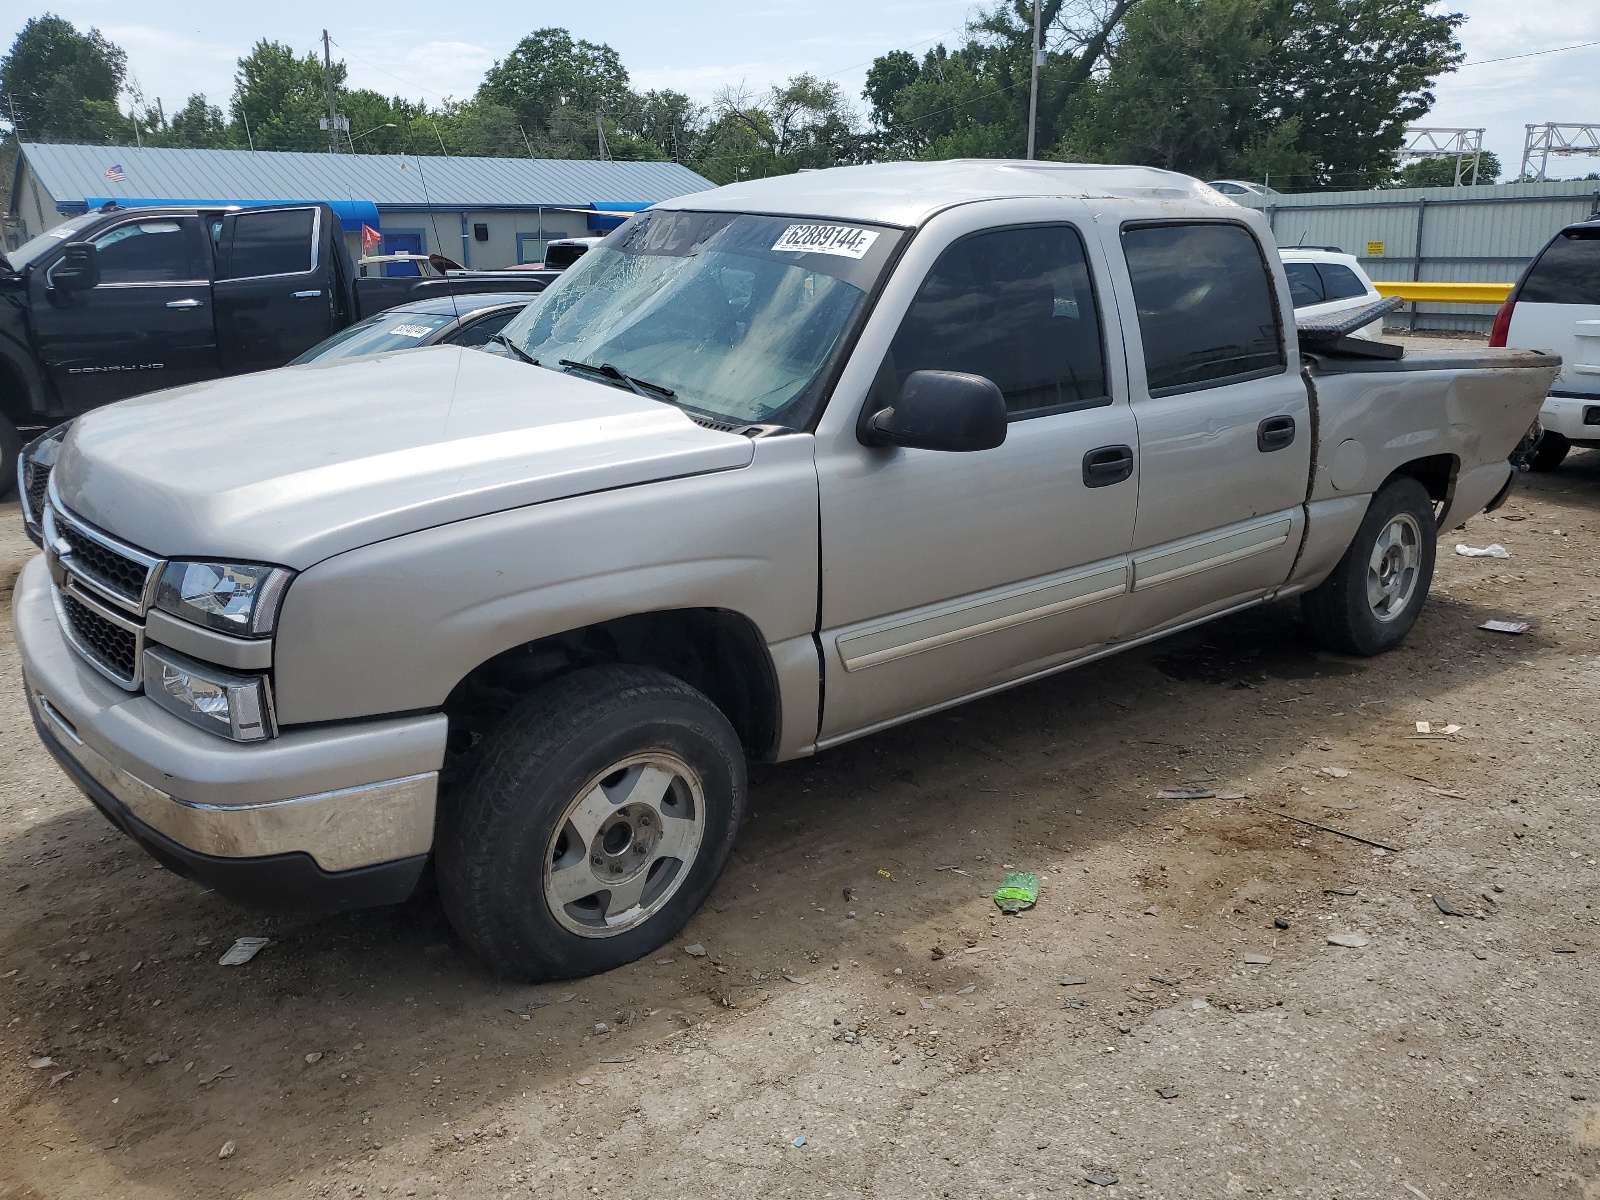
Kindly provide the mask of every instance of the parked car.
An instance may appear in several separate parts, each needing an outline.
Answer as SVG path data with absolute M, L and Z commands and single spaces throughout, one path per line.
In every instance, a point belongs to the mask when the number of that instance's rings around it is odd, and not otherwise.
M 1209 187 L 1225 195 L 1234 196 L 1244 195 L 1261 196 L 1280 195 L 1278 191 L 1264 184 L 1238 180 L 1215 180 L 1208 183 Z
M 532 292 L 447 296 L 405 304 L 367 318 L 319 343 L 293 360 L 290 366 L 433 345 L 484 346 L 537 295 Z
M 564 270 L 572 265 L 591 249 L 602 241 L 602 237 L 584 237 L 553 240 L 547 244 L 544 257 L 544 267 L 549 270 Z
M 1298 596 L 1315 635 L 1347 654 L 1376 655 L 1404 639 L 1430 591 L 1437 532 L 1503 500 L 1515 476 L 1505 458 L 1530 423 L 1559 364 L 1531 350 L 1419 350 L 1358 341 L 1326 321 L 1306 354 L 1266 220 L 1182 176 L 1147 168 L 961 161 L 852 167 L 743 183 L 655 205 L 586 255 L 502 331 L 519 358 L 444 347 L 195 385 L 88 413 L 63 436 L 47 491 L 44 547 L 15 583 L 15 625 L 28 703 L 42 741 L 103 813 L 170 868 L 258 907 L 327 908 L 400 901 L 431 859 L 449 920 L 487 964 L 517 979 L 569 976 L 611 968 L 659 948 L 703 902 L 728 856 L 746 807 L 746 760 L 789 760 L 1265 602 Z
M 1345 253 L 1339 247 L 1284 247 L 1279 252 L 1284 267 L 1297 320 L 1303 323 L 1369 307 L 1383 299 L 1354 255 Z M 1351 336 L 1378 339 L 1383 333 L 1383 318 L 1379 317 L 1354 332 Z
M 1530 459 L 1533 470 L 1550 471 L 1560 466 L 1573 446 L 1600 447 L 1600 224 L 1599 220 L 1577 223 L 1562 229 L 1527 267 L 1494 321 L 1489 345 L 1547 349 L 1562 356 L 1563 365 L 1538 415 L 1544 433 Z
M 537 292 L 553 277 L 469 272 L 437 272 L 428 277 L 356 277 L 337 217 L 327 205 L 308 204 L 250 209 L 192 207 L 104 208 L 67 220 L 0 258 L 0 483 L 0 497 L 14 486 L 16 455 L 27 430 L 38 430 L 113 401 L 154 390 L 283 365 L 340 328 L 402 302 L 433 295 L 493 291 Z

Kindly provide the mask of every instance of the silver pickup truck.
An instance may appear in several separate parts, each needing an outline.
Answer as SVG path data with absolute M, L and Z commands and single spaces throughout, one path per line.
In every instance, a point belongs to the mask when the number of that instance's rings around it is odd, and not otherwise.
M 1533 421 L 1559 361 L 1530 351 L 1424 351 L 1297 334 L 1286 279 L 1263 218 L 1186 177 L 1144 168 L 952 161 L 847 168 L 733 186 L 656 205 L 590 251 L 505 330 L 501 356 L 442 346 L 272 371 L 133 399 L 81 417 L 48 451 L 42 543 L 15 590 L 16 632 L 38 735 L 93 802 L 161 862 L 243 904 L 327 908 L 400 901 L 432 861 L 444 906 L 460 934 L 493 969 L 527 980 L 595 972 L 637 958 L 671 938 L 708 894 L 730 851 L 746 801 L 746 760 L 789 760 L 1268 601 L 1299 595 L 1313 633 L 1344 653 L 1377 654 L 1404 638 L 1429 592 L 1437 532 L 1503 500 L 1513 479 L 1506 457 Z

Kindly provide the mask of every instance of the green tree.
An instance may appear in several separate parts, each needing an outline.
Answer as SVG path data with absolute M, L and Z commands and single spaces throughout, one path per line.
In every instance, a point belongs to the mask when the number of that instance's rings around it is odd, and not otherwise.
M 412 116 L 411 135 L 415 153 L 439 153 L 438 143 L 441 139 L 451 155 L 483 157 L 527 157 L 530 146 L 512 109 L 481 98 L 464 102 L 448 101 L 440 109 Z
M 312 52 L 299 58 L 290 46 L 264 39 L 256 43 L 249 54 L 239 60 L 231 109 L 237 140 L 258 150 L 327 151 L 330 137 L 318 124 L 327 114 L 323 64 Z M 343 62 L 333 64 L 334 87 L 342 91 L 345 74 Z
M 1087 83 L 1055 155 L 1164 166 L 1205 178 L 1228 176 L 1268 179 L 1278 187 L 1371 187 L 1389 181 L 1406 125 L 1426 113 L 1433 103 L 1432 82 L 1462 57 L 1454 33 L 1463 17 L 1429 12 L 1429 0 L 1141 0 L 1112 50 L 1105 76 Z
M 744 89 L 725 89 L 714 101 L 711 122 L 699 141 L 693 167 L 710 179 L 722 183 L 866 161 L 869 141 L 858 130 L 858 120 L 836 83 L 803 73 L 757 97 Z
M 156 130 L 149 139 L 154 144 L 172 147 L 213 149 L 236 147 L 232 132 L 219 107 L 209 104 L 204 94 L 190 95 L 184 107 L 173 113 L 164 128 Z
M 541 28 L 523 38 L 508 56 L 488 69 L 474 102 L 509 110 L 538 157 L 595 157 L 599 150 L 599 120 L 614 122 L 633 105 L 628 76 L 616 51 L 609 46 L 573 38 L 565 28 Z
M 1457 160 L 1452 156 L 1414 160 L 1402 166 L 1396 174 L 1395 185 L 1402 187 L 1454 186 Z M 1502 166 L 1497 156 L 1491 151 L 1484 151 L 1479 159 L 1476 182 L 1482 184 L 1492 184 L 1498 182 Z M 1469 185 L 1473 182 L 1472 162 L 1469 155 L 1462 164 L 1462 182 Z
M 20 140 L 105 144 L 128 139 L 134 133 L 130 121 L 117 109 L 127 72 L 126 54 L 94 28 L 83 34 L 68 20 L 48 14 L 27 21 L 0 64 L 0 97 L 4 98 L 4 111 L 9 119 L 14 106 Z
M 1008 0 L 983 13 L 968 26 L 966 40 L 952 52 L 942 44 L 925 53 L 920 64 L 908 52 L 896 51 L 875 60 L 863 95 L 869 102 L 880 157 L 1022 156 L 1025 152 L 1030 91 L 1033 26 L 1032 0 Z M 1052 146 L 1076 95 L 1102 63 L 1126 18 L 1140 0 L 1041 0 L 1041 43 L 1046 55 L 1039 77 L 1037 147 Z
M 613 156 L 620 159 L 690 161 L 696 156 L 705 127 L 705 110 L 684 94 L 669 90 L 652 90 L 641 94 L 632 92 L 629 105 L 617 119 L 617 136 L 610 146 Z

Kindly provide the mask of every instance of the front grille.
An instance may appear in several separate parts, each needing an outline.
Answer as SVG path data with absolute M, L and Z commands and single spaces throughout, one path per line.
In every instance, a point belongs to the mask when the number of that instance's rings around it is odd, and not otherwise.
M 61 598 L 67 619 L 80 647 L 89 651 L 107 668 L 126 681 L 131 682 L 137 673 L 138 637 L 134 632 L 122 628 L 96 613 L 69 593 L 62 593 Z
M 96 583 L 135 606 L 140 605 L 149 572 L 145 565 L 127 557 L 88 537 L 63 520 L 57 524 L 57 534 L 70 545 L 71 566 Z
M 37 463 L 29 462 L 24 465 L 24 487 L 28 511 L 34 521 L 39 520 L 44 508 L 51 468 Z

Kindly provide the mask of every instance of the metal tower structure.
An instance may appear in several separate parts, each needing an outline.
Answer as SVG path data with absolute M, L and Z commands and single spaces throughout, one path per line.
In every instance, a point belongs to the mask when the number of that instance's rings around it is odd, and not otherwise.
M 1525 139 L 1520 178 L 1529 181 L 1544 181 L 1550 156 L 1600 156 L 1600 123 L 1545 123 L 1525 125 Z M 1536 172 L 1532 165 L 1537 157 L 1538 163 Z
M 1454 186 L 1463 186 L 1464 176 L 1470 172 L 1470 184 L 1477 184 L 1484 128 L 1408 127 L 1405 131 L 1405 140 L 1397 156 L 1402 160 L 1455 157 Z

